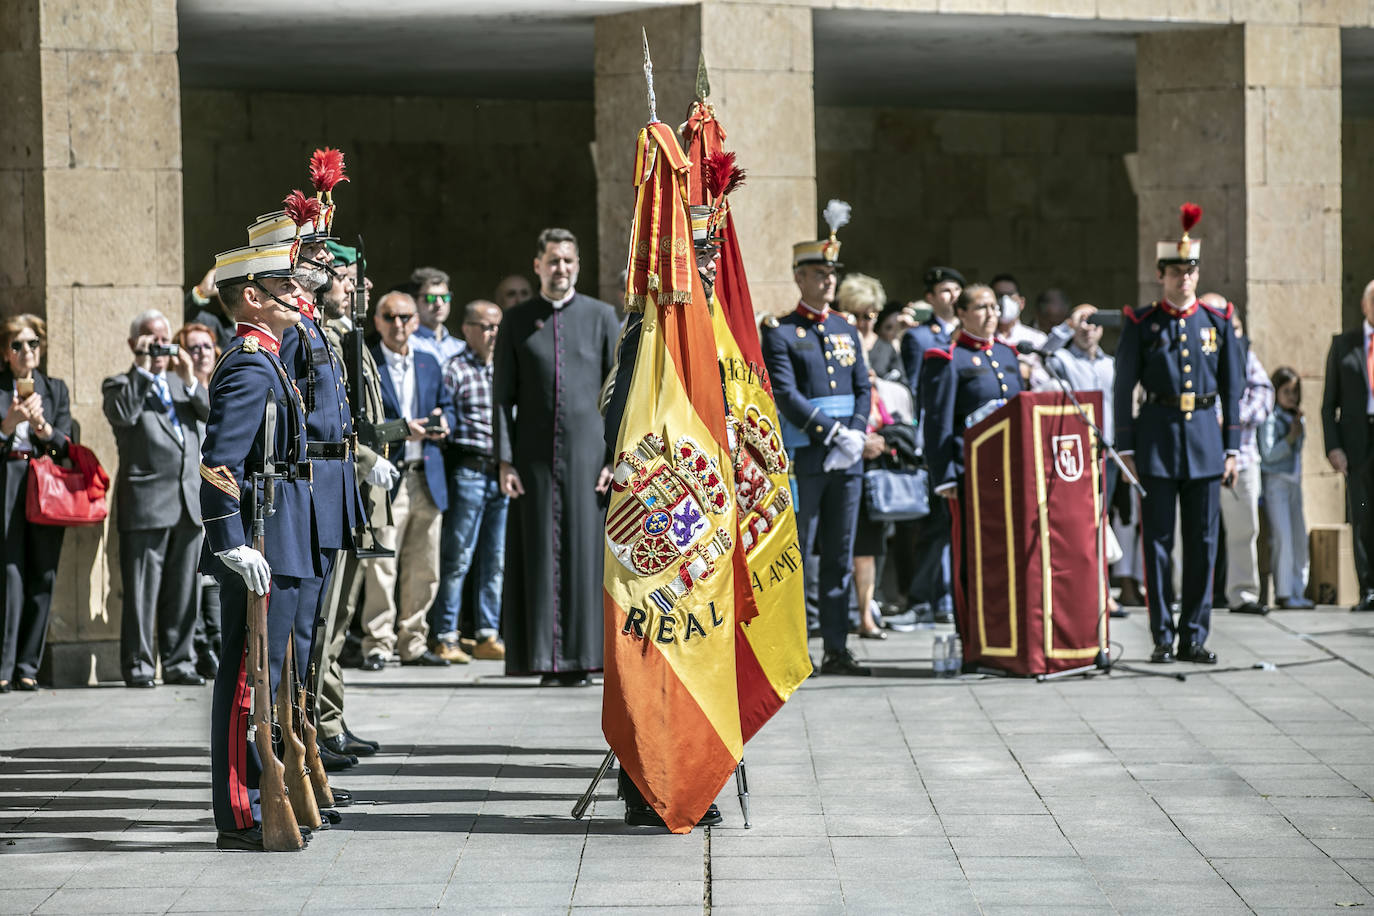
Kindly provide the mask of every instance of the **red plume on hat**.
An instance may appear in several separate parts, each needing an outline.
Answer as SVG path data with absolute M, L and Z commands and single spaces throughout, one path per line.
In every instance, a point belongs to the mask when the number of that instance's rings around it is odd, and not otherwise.
M 344 156 L 340 150 L 327 147 L 315 151 L 311 158 L 309 169 L 311 181 L 317 192 L 317 197 L 324 196 L 332 203 L 332 188 L 339 183 L 350 181 L 345 173 Z
M 1189 239 L 1189 233 L 1194 226 L 1199 222 L 1202 216 L 1202 208 L 1197 204 L 1190 202 L 1186 202 L 1180 206 L 1180 215 L 1182 227 L 1184 231 L 1183 239 Z
M 316 221 L 323 211 L 323 205 L 317 197 L 313 198 L 307 197 L 299 190 L 293 190 L 286 197 L 283 202 L 285 213 L 297 225 L 297 237 L 301 236 L 301 228 L 309 224 L 313 233 Z
M 703 164 L 704 181 L 707 193 L 711 201 L 718 207 L 723 203 L 723 199 L 743 185 L 747 173 L 736 164 L 736 153 L 720 151 L 707 156 Z

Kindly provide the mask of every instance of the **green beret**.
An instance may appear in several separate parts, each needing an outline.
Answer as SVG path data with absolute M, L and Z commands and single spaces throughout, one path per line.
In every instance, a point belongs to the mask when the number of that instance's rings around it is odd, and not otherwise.
M 357 249 L 332 240 L 324 242 L 332 257 L 331 266 L 347 266 L 357 262 Z

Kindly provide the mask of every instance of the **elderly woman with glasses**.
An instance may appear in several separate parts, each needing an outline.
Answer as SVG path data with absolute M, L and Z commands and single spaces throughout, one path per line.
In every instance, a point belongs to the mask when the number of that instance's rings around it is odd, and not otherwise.
M 28 523 L 25 512 L 29 460 L 46 455 L 65 458 L 71 434 L 68 388 L 64 382 L 46 376 L 37 369 L 44 355 L 46 328 L 43 319 L 23 313 L 0 322 L 0 349 L 6 362 L 0 373 L 0 489 L 4 501 L 0 529 L 3 533 L 3 565 L 0 576 L 3 587 L 3 627 L 0 642 L 0 692 L 37 689 L 37 672 L 45 644 L 51 599 L 64 528 Z

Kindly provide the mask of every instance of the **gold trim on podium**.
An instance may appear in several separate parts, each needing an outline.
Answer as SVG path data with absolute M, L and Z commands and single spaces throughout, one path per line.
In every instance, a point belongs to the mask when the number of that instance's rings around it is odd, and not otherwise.
M 970 464 L 966 476 L 966 489 L 971 494 L 972 512 L 965 524 L 973 528 L 974 551 L 972 569 L 981 654 L 989 656 L 1015 657 L 1018 653 L 1018 636 L 1013 508 L 1012 490 L 1011 486 L 1010 419 L 1007 418 L 989 427 L 974 440 L 970 449 Z M 980 513 L 980 492 L 978 468 L 982 444 L 1000 433 L 1002 437 L 1001 469 L 1002 473 L 1002 494 L 1005 516 L 1008 598 L 1010 645 L 1003 647 L 990 646 L 987 641 L 984 607 L 984 586 Z
M 1100 650 L 1098 646 L 1075 649 L 1055 649 L 1053 645 L 1053 581 L 1051 576 L 1050 543 L 1042 418 L 1048 416 L 1077 416 L 1076 407 L 1069 405 L 1035 405 L 1032 414 L 1036 475 L 1037 514 L 1039 519 L 1042 586 L 1044 653 L 1047 658 L 1062 659 L 1081 659 L 1094 658 Z M 1101 550 L 1101 512 L 1097 455 L 1098 444 L 1093 430 L 1089 427 L 1086 431 L 1087 446 L 1085 460 L 1089 461 L 1094 507 L 1094 529 L 1096 533 L 1097 549 Z M 1099 633 L 1105 625 L 1105 604 L 1100 574 L 1098 575 L 1098 619 Z M 1094 405 L 1086 404 L 1082 407 L 1089 418 L 1095 422 Z

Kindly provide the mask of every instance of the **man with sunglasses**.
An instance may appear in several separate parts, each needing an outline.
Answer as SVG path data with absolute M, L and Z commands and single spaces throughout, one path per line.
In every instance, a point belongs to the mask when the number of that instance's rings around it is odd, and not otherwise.
M 430 267 L 418 267 L 411 273 L 410 281 L 415 289 L 415 300 L 417 305 L 418 323 L 410 340 L 411 346 L 418 351 L 428 353 L 434 357 L 441 368 L 447 365 L 450 359 L 462 352 L 466 346 L 464 339 L 451 333 L 445 325 L 451 313 L 452 297 L 449 274 L 439 269 Z

